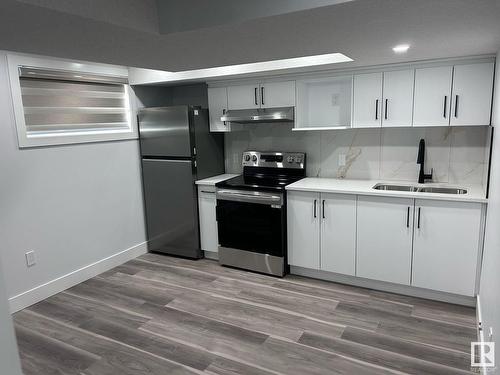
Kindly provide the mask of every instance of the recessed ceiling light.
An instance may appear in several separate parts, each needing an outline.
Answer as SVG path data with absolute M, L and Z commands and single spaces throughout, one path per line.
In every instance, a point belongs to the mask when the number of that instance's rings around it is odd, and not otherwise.
M 392 48 L 395 53 L 403 53 L 407 52 L 410 47 L 408 44 L 400 44 L 402 45 L 398 45 Z

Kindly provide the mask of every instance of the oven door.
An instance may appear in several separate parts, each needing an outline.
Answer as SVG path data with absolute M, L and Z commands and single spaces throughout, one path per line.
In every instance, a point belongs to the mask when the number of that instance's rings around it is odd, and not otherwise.
M 253 191 L 247 191 L 224 189 L 217 189 L 217 218 L 219 246 L 223 248 L 229 248 L 249 251 L 254 253 L 271 255 L 278 257 L 284 257 L 286 244 L 286 212 L 282 193 L 273 193 Z

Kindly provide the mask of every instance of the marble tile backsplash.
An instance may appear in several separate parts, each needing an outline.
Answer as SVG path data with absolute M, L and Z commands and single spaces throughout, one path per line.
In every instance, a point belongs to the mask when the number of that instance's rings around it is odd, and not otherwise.
M 307 176 L 359 179 L 375 179 L 409 181 L 417 181 L 419 167 L 416 163 L 419 139 L 424 138 L 426 142 L 426 172 L 434 168 L 434 182 L 452 183 L 485 184 L 489 154 L 489 140 L 490 128 L 482 126 L 474 127 L 387 128 L 292 132 L 290 124 L 247 124 L 243 130 L 225 134 L 226 158 L 226 169 L 228 173 L 241 173 L 241 153 L 247 150 L 270 151 L 299 151 L 307 153 Z M 339 155 L 346 155 L 346 166 L 339 166 Z

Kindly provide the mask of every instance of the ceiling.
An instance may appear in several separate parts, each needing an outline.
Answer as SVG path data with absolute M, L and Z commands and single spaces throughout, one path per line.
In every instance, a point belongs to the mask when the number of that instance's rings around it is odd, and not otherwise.
M 122 17 L 108 22 L 105 11 L 112 12 L 112 7 L 100 13 L 100 18 L 84 12 L 69 13 L 67 8 L 45 6 L 51 0 L 1 0 L 0 5 L 0 49 L 67 58 L 171 71 L 179 71 L 336 52 L 342 53 L 352 58 L 353 62 L 338 64 L 338 67 L 352 67 L 442 58 L 496 53 L 500 46 L 500 0 L 358 0 L 271 16 L 242 20 L 232 20 L 227 24 L 207 26 L 194 30 L 164 34 L 157 33 L 155 24 L 148 29 L 147 20 L 151 15 L 149 8 L 140 12 L 134 9 L 138 0 L 125 0 L 129 5 L 129 15 L 122 9 Z M 400 55 L 393 54 L 392 47 L 400 43 L 409 43 L 411 47 L 408 53 Z M 214 2 L 213 12 L 218 12 L 217 6 L 222 0 Z

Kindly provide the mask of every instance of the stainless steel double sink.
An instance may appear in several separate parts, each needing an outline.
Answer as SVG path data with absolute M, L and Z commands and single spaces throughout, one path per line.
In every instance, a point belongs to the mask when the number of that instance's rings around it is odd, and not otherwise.
M 462 188 L 444 187 L 433 187 L 425 186 L 421 187 L 410 185 L 404 185 L 390 184 L 380 183 L 373 186 L 373 189 L 379 190 L 390 191 L 415 192 L 429 193 L 450 194 L 466 194 L 467 190 Z

